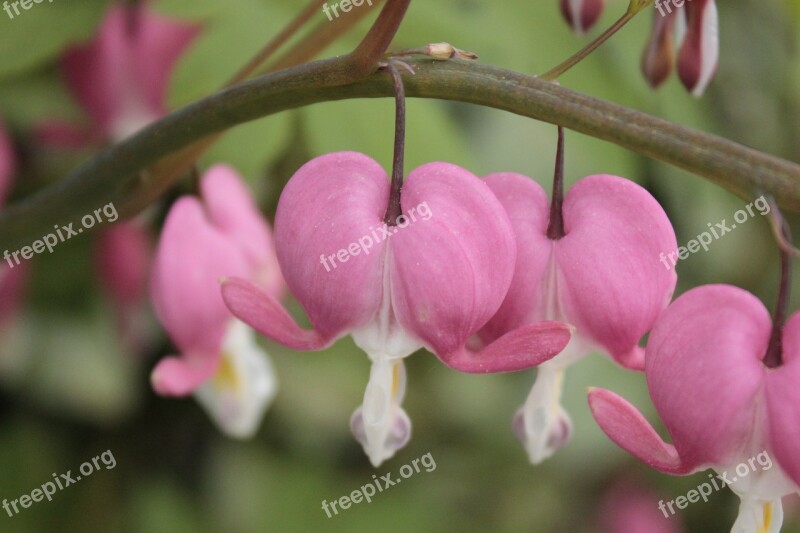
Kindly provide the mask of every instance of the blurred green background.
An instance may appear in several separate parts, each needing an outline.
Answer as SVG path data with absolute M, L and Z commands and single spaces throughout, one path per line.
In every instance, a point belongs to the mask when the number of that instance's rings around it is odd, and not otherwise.
M 632 479 L 669 501 L 704 482 L 706 473 L 675 479 L 653 472 L 613 445 L 592 421 L 585 399 L 586 386 L 603 386 L 623 394 L 656 421 L 642 375 L 627 372 L 595 354 L 567 372 L 564 402 L 577 428 L 571 444 L 542 466 L 532 467 L 510 431 L 511 417 L 526 396 L 535 373 L 478 377 L 450 372 L 430 354 L 420 352 L 407 360 L 409 375 L 406 408 L 415 426 L 411 444 L 374 471 L 347 428 L 351 412 L 361 401 L 369 370 L 367 358 L 347 339 L 321 354 L 297 354 L 265 342 L 280 377 L 280 391 L 256 438 L 245 443 L 224 439 L 195 401 L 156 398 L 147 379 L 154 362 L 171 349 L 166 338 L 142 360 L 121 352 L 107 303 L 101 296 L 90 263 L 90 239 L 76 239 L 33 261 L 33 282 L 22 319 L 10 330 L 0 332 L 0 498 L 15 498 L 108 449 L 118 461 L 114 470 L 103 470 L 10 519 L 0 512 L 0 531 L 217 531 L 596 531 L 602 495 L 621 478 Z M 795 0 L 726 0 L 720 2 L 721 60 L 718 75 L 703 99 L 690 98 L 674 76 L 657 93 L 649 90 L 639 72 L 639 57 L 650 29 L 650 12 L 645 12 L 593 56 L 559 80 L 565 86 L 726 137 L 788 159 L 800 162 L 800 4 Z M 14 21 L 0 17 L 0 110 L 23 157 L 15 199 L 55 181 L 92 153 L 51 153 L 36 146 L 30 131 L 47 117 L 82 117 L 59 78 L 56 60 L 66 44 L 91 38 L 108 2 L 97 0 L 57 0 L 39 5 Z M 393 135 L 393 101 L 384 99 L 326 103 L 257 121 L 233 130 L 203 158 L 202 168 L 221 160 L 235 165 L 250 182 L 271 218 L 281 186 L 301 163 L 335 149 L 362 151 L 390 167 Z M 442 40 L 479 54 L 481 62 L 532 74 L 546 71 L 588 41 L 572 34 L 558 12 L 557 0 L 416 0 L 393 46 L 404 49 Z M 435 159 L 457 163 L 480 175 L 503 170 L 522 172 L 550 188 L 556 131 L 553 126 L 498 111 L 445 102 L 413 100 L 408 103 L 407 170 Z M 306 3 L 299 0 L 159 0 L 151 3 L 161 13 L 203 24 L 203 33 L 184 56 L 172 79 L 169 102 L 174 109 L 212 92 L 272 36 Z M 598 140 L 567 132 L 567 185 L 591 173 L 623 175 L 647 187 L 665 206 L 682 244 L 748 203 L 701 179 Z M 752 290 L 771 308 L 777 284 L 776 252 L 766 220 L 758 217 L 678 265 L 679 293 L 703 283 L 730 283 Z M 430 451 L 438 467 L 328 520 L 320 501 L 336 499 Z M 732 525 L 739 501 L 726 489 L 678 514 L 689 531 L 724 532 Z M 373 14 L 324 55 L 346 53 L 366 31 Z M 610 0 L 594 35 L 610 24 L 627 8 L 627 0 Z M 785 531 L 800 531 L 800 519 L 787 498 Z M 796 284 L 792 310 L 800 306 L 800 287 Z

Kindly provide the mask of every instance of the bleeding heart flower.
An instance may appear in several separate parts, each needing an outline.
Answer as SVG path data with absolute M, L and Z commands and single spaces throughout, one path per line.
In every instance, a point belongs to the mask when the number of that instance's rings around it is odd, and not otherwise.
M 86 44 L 69 49 L 63 56 L 62 67 L 67 86 L 92 120 L 88 131 L 60 121 L 48 122 L 40 128 L 39 137 L 44 142 L 73 148 L 82 146 L 87 143 L 108 140 L 115 142 L 127 137 L 166 113 L 164 102 L 169 79 L 177 60 L 198 33 L 195 27 L 158 16 L 144 4 L 124 5 L 117 3 L 108 10 L 95 39 Z
M 429 163 L 410 173 L 402 190 L 400 218 L 385 222 L 391 192 L 388 177 L 378 163 L 361 153 L 341 152 L 318 157 L 304 165 L 291 179 L 282 194 L 275 219 L 277 256 L 289 287 L 304 308 L 314 329 L 302 329 L 273 297 L 250 282 L 233 278 L 223 285 L 223 297 L 233 313 L 266 336 L 295 350 L 321 350 L 348 333 L 359 347 L 367 353 L 373 364 L 362 407 L 352 416 L 351 427 L 375 467 L 391 456 L 409 440 L 412 425 L 400 405 L 405 389 L 405 374 L 402 359 L 425 346 L 447 365 L 463 372 L 482 373 L 513 371 L 537 365 L 562 350 L 571 336 L 568 326 L 558 323 L 531 324 L 510 332 L 477 353 L 467 348 L 466 341 L 495 313 L 507 291 L 513 273 L 516 248 L 508 217 L 488 187 L 471 173 L 450 163 Z
M 584 178 L 572 187 L 563 202 L 563 236 L 551 238 L 549 229 L 551 208 L 543 188 L 528 177 L 509 172 L 489 175 L 485 180 L 507 212 L 515 232 L 518 251 L 515 274 L 508 293 L 501 307 L 479 335 L 486 341 L 491 341 L 521 326 L 545 320 L 562 321 L 576 326 L 575 334 L 563 353 L 539 366 L 536 381 L 525 404 L 515 417 L 514 428 L 534 464 L 543 461 L 568 442 L 572 433 L 571 419 L 559 404 L 565 368 L 595 349 L 606 352 L 622 366 L 643 369 L 643 351 L 637 344 L 670 300 L 677 278 L 675 272 L 664 269 L 658 259 L 660 251 L 677 249 L 675 234 L 663 209 L 647 191 L 629 180 L 609 175 L 595 175 Z
M 581 34 L 589 30 L 596 22 L 602 13 L 605 4 L 605 0 L 560 0 L 560 8 L 563 15 L 575 32 Z
M 642 72 L 653 89 L 662 84 L 668 77 L 673 68 L 675 61 L 673 47 L 674 39 L 680 44 L 678 63 L 678 74 L 684 86 L 695 96 L 701 96 L 713 78 L 717 68 L 719 56 L 718 11 L 714 0 L 694 0 L 688 1 L 680 7 L 676 7 L 672 0 L 657 0 L 652 33 L 642 59 Z
M 195 197 L 183 197 L 176 202 L 168 215 L 154 261 L 151 281 L 152 299 L 157 314 L 181 355 L 164 358 L 154 369 L 151 379 L 157 393 L 169 396 L 183 396 L 193 393 L 224 432 L 234 437 L 249 437 L 256 431 L 262 415 L 276 393 L 276 379 L 266 354 L 257 345 L 252 331 L 233 317 L 225 306 L 219 291 L 219 279 L 227 275 L 235 275 L 255 282 L 273 298 L 279 298 L 283 285 L 269 228 L 237 174 L 228 167 L 218 166 L 209 170 L 201 180 L 202 202 Z
M 741 499 L 739 515 L 732 532 L 778 532 L 782 521 L 781 497 L 800 490 L 800 388 L 800 314 L 793 315 L 782 330 L 783 365 L 769 369 L 763 362 L 769 344 L 772 326 L 769 314 L 761 302 L 750 293 L 732 286 L 708 285 L 688 291 L 669 306 L 652 330 L 648 342 L 645 372 L 652 400 L 673 441 L 672 445 L 665 443 L 635 407 L 614 393 L 600 389 L 590 390 L 589 402 L 594 416 L 601 428 L 613 441 L 633 455 L 661 472 L 682 475 L 708 468 L 715 469 Z

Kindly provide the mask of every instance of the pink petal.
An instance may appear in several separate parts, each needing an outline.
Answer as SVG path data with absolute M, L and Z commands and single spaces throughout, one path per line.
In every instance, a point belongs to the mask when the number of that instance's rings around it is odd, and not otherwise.
M 520 327 L 506 334 L 477 352 L 463 346 L 451 353 L 444 354 L 440 357 L 445 364 L 458 371 L 468 373 L 486 373 L 513 372 L 534 367 L 552 358 L 563 350 L 571 339 L 572 327 L 558 322 L 540 322 Z
M 800 313 L 795 313 L 784 327 L 783 340 L 783 365 L 767 372 L 765 392 L 766 396 L 770 446 L 778 462 L 787 475 L 798 485 L 800 485 L 800 457 L 797 452 L 800 447 L 800 380 Z
M 689 291 L 676 300 L 663 314 L 650 334 L 646 358 L 646 373 L 652 399 L 674 442 L 684 463 L 694 468 L 702 464 L 726 465 L 740 453 L 755 431 L 760 432 L 763 428 L 753 426 L 756 408 L 754 399 L 763 385 L 765 370 L 761 360 L 766 350 L 771 328 L 769 313 L 754 295 L 735 287 L 723 285 L 707 285 Z
M 146 230 L 136 221 L 117 224 L 99 234 L 95 259 L 101 283 L 118 306 L 123 309 L 138 305 L 146 295 L 147 281 L 151 257 L 151 249 L 150 238 Z
M 10 138 L 4 128 L 2 122 L 0 122 L 0 207 L 3 206 L 13 184 L 13 179 L 16 169 L 16 159 L 13 145 Z
M 389 189 L 388 177 L 379 164 L 365 155 L 353 152 L 339 152 L 318 157 L 307 163 L 294 174 L 282 193 L 275 220 L 275 241 L 282 272 L 291 291 L 303 307 L 321 338 L 332 339 L 369 322 L 377 311 L 384 291 L 382 274 L 386 247 L 386 240 L 377 240 L 388 203 Z
M 131 53 L 132 67 L 139 82 L 149 108 L 165 112 L 164 103 L 171 75 L 180 57 L 200 32 L 199 27 L 157 15 L 153 10 L 142 7 L 139 11 L 139 25 L 131 44 L 133 48 Z
M 34 136 L 39 143 L 56 148 L 74 150 L 83 148 L 97 140 L 92 132 L 74 125 L 70 123 L 58 120 L 48 120 L 35 128 Z
M 183 353 L 180 357 L 170 356 L 163 359 L 157 364 L 151 375 L 151 384 L 158 395 L 181 397 L 191 394 L 214 374 L 217 368 L 219 359 L 206 353 L 190 353 Z
M 678 70 L 680 78 L 685 87 L 695 96 L 701 96 L 713 78 L 717 68 L 719 55 L 718 13 L 715 0 L 695 0 L 686 4 L 687 26 L 687 32 L 679 53 Z
M 281 296 L 284 286 L 277 259 L 271 228 L 255 203 L 250 192 L 233 168 L 223 165 L 218 165 L 209 169 L 204 175 L 200 187 L 209 215 L 215 226 L 236 242 L 250 264 L 252 271 L 259 273 L 259 285 L 263 286 L 268 292 L 277 298 Z
M 593 416 L 604 433 L 619 446 L 653 468 L 665 473 L 674 474 L 686 474 L 697 469 L 699 465 L 684 464 L 673 445 L 665 443 L 639 411 L 623 398 L 608 390 L 594 388 L 589 391 L 589 403 Z
M 667 269 L 659 260 L 659 255 L 677 249 L 676 238 L 669 220 L 658 202 L 644 189 L 631 181 L 608 175 L 594 175 L 581 180 L 568 191 L 563 208 L 566 235 L 555 244 L 556 260 L 560 276 L 558 282 L 559 298 L 566 321 L 576 326 L 579 335 L 590 338 L 605 348 L 619 361 L 628 359 L 642 336 L 650 329 L 671 298 L 677 279 L 674 269 Z
M 334 337 L 326 337 L 313 330 L 306 330 L 300 327 L 276 299 L 259 286 L 245 280 L 234 278 L 222 280 L 222 296 L 231 313 L 263 335 L 283 345 L 298 351 L 314 351 L 322 349 L 332 343 Z
M 583 33 L 589 30 L 596 22 L 602 13 L 605 4 L 605 0 L 560 0 L 560 8 L 563 15 L 576 33 Z
M 547 316 L 546 309 L 544 280 L 550 261 L 554 244 L 546 235 L 549 218 L 549 202 L 546 193 L 538 183 L 523 175 L 511 173 L 497 173 L 486 177 L 485 182 L 497 197 L 505 209 L 513 228 L 517 245 L 517 266 L 508 293 L 500 308 L 481 332 L 481 337 L 488 341 L 496 339 L 507 332 L 525 324 L 553 318 Z
M 439 356 L 459 352 L 469 338 L 493 316 L 504 298 L 512 279 L 516 256 L 513 230 L 503 207 L 486 184 L 465 169 L 446 163 L 431 163 L 418 168 L 408 175 L 403 191 L 402 208 L 410 223 L 404 228 L 395 227 L 391 242 L 391 280 L 392 300 L 397 318 L 404 329 L 419 338 Z M 411 211 L 422 206 L 431 214 L 426 221 Z
M 218 354 L 226 327 L 232 317 L 219 294 L 218 280 L 226 275 L 248 277 L 249 271 L 246 260 L 233 241 L 224 233 L 212 226 L 199 202 L 195 198 L 183 197 L 176 202 L 168 215 L 154 259 L 151 280 L 151 294 L 156 313 L 175 344 L 182 353 L 202 354 L 215 358 Z

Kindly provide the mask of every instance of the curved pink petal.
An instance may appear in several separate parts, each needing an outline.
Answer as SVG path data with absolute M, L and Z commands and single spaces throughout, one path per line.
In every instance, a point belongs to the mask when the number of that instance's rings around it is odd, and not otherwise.
M 108 10 L 100 26 L 98 35 L 87 44 L 70 48 L 62 57 L 62 66 L 67 84 L 80 104 L 89 114 L 95 127 L 102 131 L 107 131 L 123 104 L 124 86 L 131 78 L 126 22 L 126 14 L 130 9 L 117 4 Z
M 95 259 L 101 282 L 116 304 L 121 308 L 128 308 L 139 304 L 146 294 L 147 282 L 151 258 L 151 243 L 147 231 L 136 222 L 126 222 L 117 224 L 106 230 L 100 232 L 96 246 Z
M 275 239 L 278 258 L 287 284 L 308 315 L 321 338 L 332 339 L 369 322 L 378 310 L 383 292 L 384 281 L 382 275 L 387 243 L 381 230 L 388 202 L 389 184 L 387 175 L 378 163 L 363 154 L 352 152 L 338 152 L 315 158 L 301 167 L 285 187 L 277 210 L 275 224 Z
M 211 225 L 206 213 L 196 198 L 184 197 L 175 202 L 167 218 L 153 263 L 151 282 L 151 293 L 154 306 L 157 315 L 181 353 L 203 354 L 216 359 L 227 324 L 232 318 L 219 293 L 218 280 L 225 276 L 248 277 L 249 273 L 247 261 L 229 236 Z
M 665 473 L 676 474 L 685 474 L 696 470 L 700 465 L 684 463 L 673 445 L 665 443 L 641 413 L 622 397 L 608 390 L 594 388 L 589 390 L 588 399 L 593 416 L 604 433 L 619 446 L 653 468 Z
M 719 44 L 718 13 L 715 0 L 694 0 L 686 3 L 687 31 L 679 53 L 678 70 L 680 78 L 684 86 L 695 96 L 701 96 L 715 75 L 719 58 Z
M 795 313 L 784 326 L 783 339 L 783 365 L 767 372 L 765 392 L 766 398 L 768 425 L 768 437 L 770 446 L 783 470 L 800 487 L 800 457 L 798 453 L 800 444 L 800 313 Z
M 564 350 L 572 335 L 572 327 L 559 322 L 539 322 L 517 328 L 476 352 L 463 346 L 452 352 L 439 356 L 445 364 L 458 371 L 468 373 L 488 373 L 511 372 L 532 368 L 550 359 Z
M 725 465 L 743 450 L 752 432 L 763 428 L 753 428 L 756 407 L 754 399 L 763 386 L 765 369 L 761 361 L 766 349 L 771 330 L 771 322 L 768 312 L 755 296 L 739 288 L 723 285 L 707 285 L 689 291 L 672 303 L 652 330 L 647 346 L 646 373 L 652 399 L 684 463 L 693 467 L 703 464 Z
M 155 391 L 160 395 L 182 397 L 190 394 L 215 374 L 219 361 L 218 357 L 210 357 L 208 353 L 186 352 L 179 357 L 169 356 L 159 361 L 151 374 L 151 383 Z
M 463 347 L 467 339 L 485 324 L 498 309 L 510 285 L 514 270 L 516 251 L 511 224 L 502 206 L 487 185 L 467 170 L 447 163 L 431 163 L 418 168 L 409 174 L 403 189 L 402 209 L 410 223 L 404 228 L 395 227 L 391 242 L 390 272 L 393 307 L 398 320 L 405 330 L 420 338 L 439 356 L 455 352 Z M 422 206 L 430 213 L 429 220 L 414 217 L 412 210 Z
M 234 169 L 225 165 L 218 165 L 209 169 L 204 175 L 200 186 L 204 202 L 215 226 L 235 240 L 249 262 L 253 271 L 257 273 L 256 279 L 267 292 L 277 298 L 283 294 L 284 284 L 277 258 L 271 228 L 254 201 L 250 192 Z
M 316 351 L 324 348 L 333 342 L 333 337 L 324 337 L 315 331 L 303 329 L 288 313 L 276 298 L 260 287 L 248 281 L 236 278 L 223 279 L 221 289 L 223 299 L 232 314 L 263 335 L 283 345 L 298 351 Z
M 508 331 L 523 325 L 554 317 L 547 317 L 545 299 L 546 291 L 543 285 L 551 258 L 554 244 L 546 235 L 549 218 L 549 202 L 546 193 L 538 183 L 523 175 L 511 173 L 497 173 L 487 176 L 484 180 L 503 206 L 508 216 L 514 231 L 517 245 L 517 264 L 508 293 L 499 309 L 481 332 L 481 337 L 487 340 L 497 339 Z
M 677 281 L 675 269 L 667 269 L 659 259 L 660 254 L 677 250 L 675 234 L 666 214 L 658 203 L 645 189 L 627 179 L 606 175 L 594 175 L 582 179 L 568 191 L 563 205 L 565 236 L 556 242 L 555 251 L 559 277 L 557 281 L 560 304 L 566 321 L 575 325 L 580 335 L 594 340 L 619 361 L 625 360 L 635 349 L 640 338 L 650 329 L 669 302 Z

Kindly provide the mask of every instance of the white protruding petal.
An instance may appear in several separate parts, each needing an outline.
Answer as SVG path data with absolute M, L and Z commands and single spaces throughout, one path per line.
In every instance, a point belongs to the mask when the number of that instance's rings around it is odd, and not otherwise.
M 719 32 L 718 13 L 715 1 L 711 1 L 707 5 L 703 20 L 701 55 L 702 61 L 701 76 L 696 86 L 692 92 L 694 96 L 699 97 L 703 94 L 707 87 L 710 83 L 716 71 L 719 58 Z
M 361 443 L 373 466 L 377 467 L 384 461 L 390 458 L 409 441 L 411 434 L 411 423 L 401 405 L 405 392 L 406 373 L 402 360 L 391 359 L 387 357 L 373 358 L 369 382 L 366 389 L 362 406 L 355 411 L 351 418 L 351 429 L 355 438 Z
M 738 516 L 731 530 L 731 533 L 779 533 L 783 520 L 783 512 L 781 498 L 769 501 L 748 499 L 742 499 L 740 503 L 739 512 Z
M 233 320 L 224 339 L 219 367 L 213 378 L 206 383 L 194 393 L 196 399 L 206 410 L 222 432 L 231 437 L 244 439 L 251 437 L 256 433 L 265 412 L 277 393 L 277 379 L 267 354 L 257 345 L 253 331 L 240 321 Z
M 562 407 L 560 402 L 565 368 L 555 367 L 546 363 L 539 366 L 536 380 L 524 405 L 517 414 L 514 421 L 514 428 L 516 436 L 522 443 L 528 453 L 531 463 L 538 464 L 550 457 L 559 449 L 568 443 L 572 435 L 572 423 L 570 417 Z

